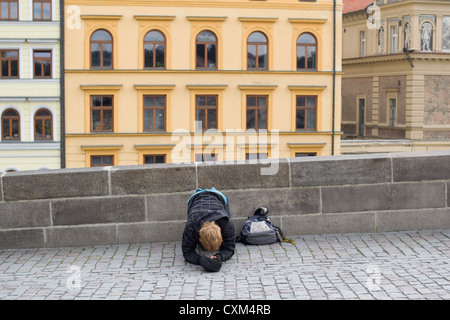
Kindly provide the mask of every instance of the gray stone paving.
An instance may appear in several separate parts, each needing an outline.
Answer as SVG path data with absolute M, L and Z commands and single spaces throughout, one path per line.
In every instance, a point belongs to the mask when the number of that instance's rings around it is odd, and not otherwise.
M 428 230 L 367 234 L 313 235 L 294 237 L 295 245 L 287 243 L 262 246 L 248 246 L 238 243 L 235 256 L 225 264 L 219 273 L 206 273 L 201 267 L 185 263 L 181 253 L 181 243 L 126 244 L 84 247 L 0 250 L 0 299 L 6 300 L 27 299 L 167 299 L 171 300 L 190 299 L 240 300 L 247 299 L 257 300 L 276 299 L 396 299 L 450 299 L 450 230 Z

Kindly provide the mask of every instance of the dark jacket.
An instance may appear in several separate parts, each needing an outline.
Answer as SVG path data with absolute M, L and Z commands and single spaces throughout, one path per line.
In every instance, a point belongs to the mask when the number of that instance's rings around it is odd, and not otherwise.
M 217 225 L 221 228 L 223 242 L 218 252 L 215 256 L 223 262 L 230 259 L 233 255 L 235 250 L 235 236 L 234 227 L 230 219 L 229 205 L 226 199 L 215 192 L 208 191 L 204 191 L 196 194 L 189 199 L 188 204 L 188 219 L 184 231 L 182 241 L 182 250 L 185 260 L 190 263 L 198 265 L 200 256 L 196 251 L 199 241 L 199 231 L 203 223 L 215 221 Z

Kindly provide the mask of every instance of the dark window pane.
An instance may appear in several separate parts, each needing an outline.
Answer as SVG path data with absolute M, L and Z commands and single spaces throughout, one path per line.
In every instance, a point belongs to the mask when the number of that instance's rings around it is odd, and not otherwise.
M 156 68 L 163 68 L 165 67 L 164 54 L 165 49 L 163 44 L 157 44 L 156 47 Z
M 11 63 L 11 77 L 18 77 L 18 61 L 16 60 L 12 60 Z
M 207 66 L 209 68 L 215 68 L 216 66 L 216 45 L 207 45 L 207 59 L 208 57 Z
M 266 116 L 267 114 L 266 110 L 258 110 L 258 129 L 267 129 L 267 120 Z
M 217 97 L 215 96 L 207 96 L 207 106 L 217 106 Z
M 315 129 L 316 118 L 315 114 L 315 110 L 313 109 L 308 109 L 307 112 L 307 129 Z
M 92 67 L 98 67 L 102 66 L 100 64 L 100 44 L 91 44 L 91 63 Z
M 112 44 L 103 44 L 103 67 L 111 67 L 112 65 Z
M 12 135 L 13 135 L 12 137 L 16 139 L 19 138 L 19 121 L 17 120 L 12 120 Z
M 92 122 L 92 131 L 100 131 L 101 129 L 101 111 L 99 110 L 92 110 L 91 120 Z
M 316 55 L 316 48 L 314 47 L 309 47 L 308 50 L 308 69 L 315 69 L 316 63 L 315 59 Z
M 50 60 L 46 60 L 42 63 L 44 63 L 44 76 L 46 77 L 50 77 L 51 75 L 51 62 Z
M 256 129 L 255 126 L 255 122 L 256 110 L 248 109 L 247 112 L 246 117 L 247 115 L 247 129 Z
M 100 156 L 93 156 L 92 155 L 91 160 L 92 165 L 101 165 L 102 163 L 102 157 Z
M 261 107 L 266 107 L 267 105 L 267 98 L 265 97 L 257 97 L 258 106 Z
M 297 69 L 305 69 L 306 65 L 305 64 L 306 60 L 305 53 L 305 47 L 301 46 L 298 46 L 297 49 Z
M 104 131 L 108 131 L 112 130 L 112 124 L 113 126 L 112 119 L 112 110 L 103 110 L 103 129 Z
M 102 98 L 99 96 L 92 96 L 91 99 L 91 106 L 101 106 Z
M 197 109 L 196 112 L 196 130 L 204 130 L 205 128 L 205 110 L 203 109 Z M 201 124 L 199 123 L 197 122 L 201 122 Z
M 165 115 L 164 117 L 165 112 L 164 109 L 158 109 L 156 110 L 155 111 L 155 130 L 164 130 L 165 128 Z
M 267 67 L 267 46 L 263 45 L 259 45 L 258 48 L 258 68 L 262 69 L 266 69 Z
M 103 106 L 112 106 L 113 97 L 111 96 L 103 96 L 102 98 Z
M 35 129 L 36 135 L 36 139 L 42 139 L 43 135 L 43 130 L 42 121 L 40 120 L 36 120 L 35 123 Z
M 314 97 L 307 97 L 307 106 L 310 107 L 315 107 L 316 105 L 316 98 Z
M 144 130 L 147 131 L 153 131 L 153 109 L 148 109 L 144 110 Z
M 207 121 L 208 121 L 207 125 L 207 129 L 217 129 L 217 113 L 216 109 L 210 109 L 209 108 L 207 116 L 208 115 Z
M 35 76 L 39 77 L 42 76 L 42 65 L 41 60 L 35 60 L 35 71 L 34 69 Z
M 297 96 L 296 99 L 297 100 L 296 105 L 299 106 L 306 106 L 306 97 L 302 96 Z
M 305 127 L 305 110 L 297 110 L 296 121 L 296 128 L 299 129 L 304 129 Z
M 45 120 L 44 119 L 45 133 L 45 137 L 43 138 L 47 139 L 51 139 L 52 135 L 52 131 L 51 120 L 49 119 Z
M 196 60 L 196 67 L 204 68 L 205 66 L 205 45 L 203 44 L 197 44 L 196 55 L 197 53 Z
M 248 68 L 256 68 L 256 45 L 248 45 L 247 60 L 248 60 L 247 62 Z
M 153 62 L 153 56 L 154 54 L 153 49 L 153 45 L 151 44 L 145 44 L 144 47 L 144 53 L 145 57 L 144 58 L 145 62 L 145 67 L 152 68 L 154 67 Z
M 206 106 L 206 96 L 196 96 L 196 105 L 199 106 Z
M 111 156 L 105 156 L 101 157 L 103 158 L 103 164 L 106 165 L 112 165 L 113 163 L 113 157 Z
M 2 135 L 3 139 L 11 139 L 10 134 L 10 121 L 8 120 L 3 120 L 2 123 Z
M 248 106 L 252 107 L 257 106 L 257 97 L 253 96 L 247 96 L 247 106 Z

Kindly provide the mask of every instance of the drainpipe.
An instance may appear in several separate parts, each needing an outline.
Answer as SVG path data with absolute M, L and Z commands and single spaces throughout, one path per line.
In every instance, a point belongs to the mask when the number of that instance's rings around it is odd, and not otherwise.
M 336 85 L 336 9 L 336 0 L 333 0 L 333 83 L 332 104 L 332 155 L 334 155 L 335 151 L 335 107 Z
M 65 11 L 64 4 L 65 0 L 60 0 L 60 152 L 61 168 L 66 168 L 65 149 L 65 40 L 65 36 L 64 32 L 65 20 L 64 15 Z

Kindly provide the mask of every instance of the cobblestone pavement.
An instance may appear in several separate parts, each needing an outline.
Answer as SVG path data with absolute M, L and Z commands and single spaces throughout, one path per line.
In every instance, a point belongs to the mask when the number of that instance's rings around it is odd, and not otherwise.
M 168 299 L 172 300 L 189 299 L 228 299 L 232 300 L 249 299 L 255 300 L 280 299 L 450 299 L 450 229 L 366 234 L 313 235 L 294 237 L 295 245 L 287 243 L 261 246 L 248 246 L 237 244 L 235 256 L 225 264 L 219 273 L 207 273 L 199 266 L 187 264 L 181 255 L 181 243 L 127 244 L 84 247 L 0 250 L 0 300 L 29 299 Z

